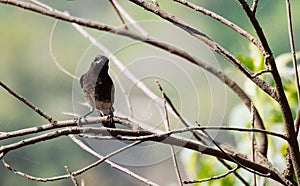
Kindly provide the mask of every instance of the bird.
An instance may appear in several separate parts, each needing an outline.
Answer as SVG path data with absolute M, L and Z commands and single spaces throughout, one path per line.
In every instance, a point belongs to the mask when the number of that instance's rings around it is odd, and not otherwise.
M 88 102 L 91 107 L 91 111 L 84 115 L 83 118 L 85 118 L 96 110 L 100 113 L 100 116 L 108 116 L 107 121 L 102 122 L 103 126 L 110 128 L 116 128 L 113 119 L 113 113 L 114 109 L 113 107 L 114 99 L 114 95 L 115 91 L 113 82 L 111 78 L 108 73 L 109 67 L 109 59 L 102 55 L 97 55 L 94 59 L 89 68 L 87 72 L 83 74 L 80 78 L 80 85 L 82 89 L 84 97 Z

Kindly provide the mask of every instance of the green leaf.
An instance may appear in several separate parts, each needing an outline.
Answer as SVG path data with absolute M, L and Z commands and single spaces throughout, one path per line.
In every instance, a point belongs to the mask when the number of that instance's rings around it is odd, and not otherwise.
M 262 54 L 257 47 L 251 44 L 250 46 L 249 44 L 249 56 L 245 56 L 241 54 L 236 55 L 236 58 L 240 61 L 247 67 L 252 71 L 256 71 L 263 70 L 264 68 L 264 59 Z
M 239 55 L 236 55 L 236 58 L 240 61 L 247 67 L 251 70 L 253 71 L 255 69 L 254 64 L 254 60 L 250 57 L 246 57 L 241 54 L 237 54 Z

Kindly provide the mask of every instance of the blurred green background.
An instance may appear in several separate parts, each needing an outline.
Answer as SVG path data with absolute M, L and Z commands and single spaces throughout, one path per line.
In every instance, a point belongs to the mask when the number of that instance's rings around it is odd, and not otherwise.
M 72 94 L 73 79 L 61 72 L 51 60 L 49 52 L 49 42 L 51 30 L 54 24 L 54 19 L 5 4 L 0 4 L 0 77 L 3 82 L 57 120 L 70 119 L 70 117 L 63 115 L 62 112 L 73 112 Z M 48 177 L 65 174 L 64 166 L 68 165 L 71 171 L 78 169 L 96 160 L 81 150 L 67 137 L 60 138 L 22 148 L 6 155 L 4 159 L 16 169 L 40 177 Z M 235 55 L 242 54 L 247 56 L 249 51 L 248 42 L 228 28 L 210 18 L 171 1 L 164 0 L 159 2 L 161 8 L 170 12 L 207 34 L 211 38 L 219 43 Z M 57 59 L 61 65 L 71 72 L 78 75 L 84 72 L 93 57 L 86 51 L 90 46 L 89 41 L 82 37 L 69 23 L 59 22 L 53 38 L 53 48 Z M 275 56 L 289 51 L 285 6 L 284 1 L 276 0 L 265 0 L 258 3 L 257 16 L 261 23 Z M 226 104 L 222 102 L 220 108 L 216 102 L 216 108 L 211 108 L 210 102 L 218 97 L 208 97 L 211 92 L 207 91 L 207 86 L 215 86 L 211 85 L 202 86 L 203 83 L 196 78 L 204 72 L 194 65 L 186 65 L 183 60 L 176 59 L 194 80 L 195 89 L 199 98 L 188 96 L 190 103 L 194 103 L 195 99 L 199 99 L 202 104 L 200 108 L 201 114 L 193 112 L 191 108 L 174 101 L 186 113 L 191 121 L 198 120 L 205 123 L 214 120 L 215 109 L 224 114 L 221 119 L 226 123 L 231 110 L 239 101 L 231 92 L 225 89 Z M 9 131 L 48 123 L 46 121 L 19 101 L 7 93 L 4 89 L 0 89 L 0 131 Z M 76 0 L 72 1 L 46 0 L 43 2 L 63 11 L 67 11 L 72 15 L 101 22 L 113 26 L 119 26 L 120 22 L 108 1 Z M 233 0 L 199 0 L 193 2 L 218 13 L 255 35 L 254 31 L 239 4 Z M 84 179 L 86 185 L 140 185 L 141 183 L 111 168 L 104 163 L 79 177 Z M 128 167 L 132 170 L 162 185 L 176 185 L 175 173 L 165 178 L 165 171 L 172 169 L 169 159 L 158 164 L 145 167 Z M 162 34 L 164 27 L 147 28 L 155 37 L 172 43 L 174 37 L 174 43 L 183 49 L 201 58 L 194 49 L 198 47 L 190 43 L 194 39 L 178 30 L 178 34 L 168 32 Z M 72 185 L 71 180 L 43 183 L 34 182 L 15 175 L 0 165 L 0 185 Z M 118 59 L 124 59 L 124 65 L 128 64 L 135 58 L 150 55 L 164 55 L 172 57 L 166 53 L 157 50 L 147 46 L 117 53 Z M 119 1 L 123 8 L 137 21 L 142 21 L 141 25 L 147 26 L 147 21 L 155 21 L 161 19 L 127 1 Z M 228 63 L 216 54 L 217 66 L 235 79 L 239 78 L 238 83 L 243 83 L 243 77 Z M 300 22 L 295 10 L 300 9 L 300 1 L 292 1 L 296 46 L 298 50 Z M 107 47 L 114 51 L 118 51 L 116 43 L 123 41 L 120 36 L 110 35 L 105 36 Z M 104 36 L 105 32 L 87 29 L 96 38 Z M 160 96 L 155 85 L 152 80 L 147 85 Z M 149 67 L 141 68 L 138 73 L 149 73 Z M 22 139 L 16 139 L 0 141 L 1 145 Z M 76 69 L 83 59 L 85 69 Z M 176 99 L 177 92 L 173 94 L 171 87 L 169 92 L 172 98 Z M 112 63 L 111 70 L 120 73 Z M 171 24 L 165 23 L 167 29 L 173 28 Z M 181 96 L 188 95 L 180 90 Z M 124 38 L 128 43 L 133 42 Z M 167 34 L 170 38 L 164 38 Z M 214 82 L 213 77 L 210 82 Z

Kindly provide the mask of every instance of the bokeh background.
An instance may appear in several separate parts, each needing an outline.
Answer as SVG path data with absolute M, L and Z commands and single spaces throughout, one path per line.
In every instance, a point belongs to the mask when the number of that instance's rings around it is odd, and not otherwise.
M 83 99 L 76 85 L 78 81 L 71 78 L 63 73 L 58 69 L 50 58 L 49 47 L 50 34 L 55 21 L 54 19 L 5 4 L 0 4 L 0 77 L 3 82 L 57 120 L 71 119 L 61 112 L 73 112 L 78 100 Z M 228 123 L 232 109 L 240 102 L 237 98 L 219 82 L 207 73 L 197 67 L 167 53 L 132 40 L 100 31 L 86 29 L 89 33 L 102 42 L 117 56 L 126 67 L 140 78 L 154 92 L 160 96 L 156 86 L 154 80 L 159 79 L 179 110 L 191 121 L 199 121 L 208 125 L 224 125 Z M 71 170 L 76 170 L 96 160 L 78 147 L 67 137 L 52 140 L 22 148 L 9 153 L 5 158 L 15 169 L 26 172 L 38 177 L 48 177 L 65 174 L 64 166 L 68 165 Z M 208 50 L 200 42 L 168 23 L 161 21 L 158 17 L 127 1 L 119 1 L 125 10 L 148 32 L 156 38 L 176 45 L 220 69 L 242 84 L 245 79 L 230 64 Z M 54 54 L 62 66 L 72 73 L 78 76 L 84 72 L 88 67 L 95 54 L 101 53 L 91 46 L 89 41 L 82 37 L 69 23 L 59 22 L 52 38 Z M 211 38 L 219 43 L 235 55 L 242 54 L 247 56 L 249 52 L 249 42 L 236 33 L 214 20 L 171 1 L 159 1 L 160 7 L 168 11 L 207 34 Z M 289 51 L 285 4 L 279 0 L 265 0 L 258 3 L 257 15 L 262 25 L 275 56 Z M 4 90 L 0 88 L 0 131 L 9 131 L 44 124 L 47 122 L 22 103 L 10 95 Z M 45 0 L 43 2 L 63 11 L 68 11 L 71 15 L 94 20 L 117 27 L 120 23 L 113 9 L 108 1 L 78 0 L 71 1 Z M 155 121 L 154 127 L 160 127 L 161 116 L 155 111 L 156 107 L 145 95 L 136 88 L 134 83 L 128 83 L 122 72 L 112 63 L 110 69 L 114 79 L 120 80 L 132 98 L 134 114 L 136 118 L 150 124 Z M 249 21 L 238 3 L 232 0 L 202 0 L 192 2 L 218 13 L 255 35 Z M 111 168 L 104 163 L 79 177 L 84 179 L 86 185 L 140 185 L 137 181 Z M 145 165 L 125 165 L 131 170 L 163 185 L 176 185 L 175 174 L 170 159 L 166 158 L 158 163 Z M 0 165 L 0 185 L 72 185 L 71 180 L 64 180 L 51 183 L 37 183 L 15 175 Z M 300 8 L 300 2 L 292 1 L 295 36 L 295 41 L 297 49 L 300 38 L 298 33 L 300 25 L 296 10 Z M 122 97 L 123 93 L 117 87 L 116 110 L 125 113 L 129 114 Z M 188 156 L 183 152 L 179 152 L 182 171 Z M 151 146 L 152 150 L 159 154 L 162 147 Z M 217 138 L 226 139 L 226 134 L 217 133 Z M 1 145 L 18 139 L 1 141 Z M 177 70 L 171 68 L 182 70 L 186 72 L 179 75 Z M 188 175 L 189 170 L 183 175 L 186 179 Z M 182 80 L 187 77 L 189 78 L 188 82 Z M 235 143 L 227 138 L 228 143 Z M 186 84 L 192 88 L 184 88 Z M 73 98 L 74 94 L 80 97 Z

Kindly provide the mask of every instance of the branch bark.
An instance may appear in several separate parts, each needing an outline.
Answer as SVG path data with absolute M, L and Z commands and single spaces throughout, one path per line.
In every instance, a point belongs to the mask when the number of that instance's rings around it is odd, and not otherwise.
M 300 164 L 299 145 L 297 139 L 297 135 L 295 130 L 294 123 L 291 110 L 283 88 L 282 82 L 271 50 L 268 43 L 263 31 L 259 23 L 254 14 L 245 0 L 238 0 L 241 5 L 247 14 L 252 24 L 256 31 L 258 36 L 261 41 L 264 48 L 266 52 L 265 54 L 267 62 L 273 76 L 275 82 L 277 95 L 278 95 L 278 99 L 276 99 L 280 106 L 283 117 L 284 124 L 289 144 L 289 151 L 297 180 L 298 185 L 300 185 Z

